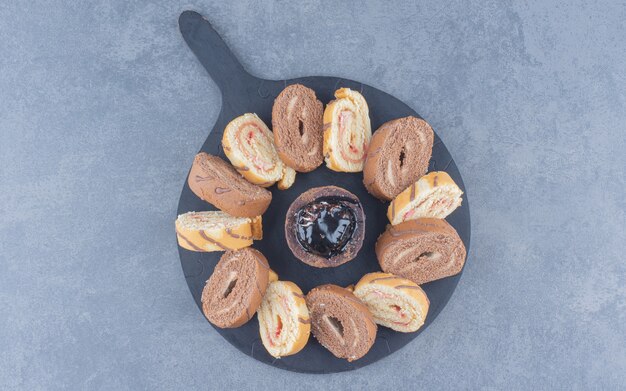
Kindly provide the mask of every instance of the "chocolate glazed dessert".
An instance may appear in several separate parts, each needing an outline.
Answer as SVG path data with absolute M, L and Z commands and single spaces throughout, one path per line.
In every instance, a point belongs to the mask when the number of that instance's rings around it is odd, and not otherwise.
M 324 186 L 311 189 L 303 193 L 292 203 L 287 212 L 285 223 L 285 236 L 289 247 L 294 255 L 304 263 L 318 268 L 339 266 L 355 258 L 363 243 L 365 228 L 365 216 L 360 201 L 355 195 L 344 189 L 334 186 Z

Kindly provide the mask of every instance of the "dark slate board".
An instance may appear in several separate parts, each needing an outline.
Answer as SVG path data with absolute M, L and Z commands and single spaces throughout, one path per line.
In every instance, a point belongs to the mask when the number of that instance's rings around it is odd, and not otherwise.
M 356 282 L 363 274 L 380 270 L 374 251 L 375 241 L 387 225 L 386 210 L 388 205 L 369 195 L 363 186 L 361 173 L 336 173 L 323 166 L 310 173 L 298 173 L 294 186 L 285 192 L 272 187 L 273 201 L 263 217 L 264 239 L 252 245 L 267 256 L 273 270 L 277 272 L 281 280 L 290 280 L 299 285 L 305 294 L 312 288 L 321 284 L 330 283 L 346 286 Z M 368 102 L 372 129 L 376 129 L 386 121 L 410 115 L 420 117 L 417 113 L 401 101 L 382 91 L 358 82 L 332 77 L 308 77 L 277 81 L 260 79 L 247 73 L 209 23 L 198 12 L 186 11 L 180 15 L 179 25 L 183 38 L 219 87 L 222 94 L 222 106 L 218 119 L 200 151 L 226 158 L 220 146 L 223 129 L 230 120 L 247 112 L 254 112 L 271 128 L 271 110 L 274 98 L 289 84 L 299 83 L 313 89 L 324 104 L 332 100 L 334 91 L 342 86 L 360 91 Z M 366 233 L 363 247 L 355 259 L 339 267 L 319 269 L 308 266 L 295 258 L 287 247 L 283 228 L 286 211 L 293 200 L 300 194 L 310 188 L 330 184 L 345 188 L 359 197 L 366 213 Z M 241 351 L 255 359 L 275 367 L 297 372 L 328 373 L 352 370 L 368 365 L 398 350 L 415 338 L 433 322 L 449 300 L 460 278 L 462 274 L 423 285 L 431 303 L 426 323 L 418 332 L 402 334 L 380 326 L 375 344 L 366 356 L 352 363 L 336 358 L 311 337 L 306 347 L 296 355 L 275 359 L 266 352 L 259 337 L 259 326 L 255 315 L 245 326 L 234 329 L 215 329 L 229 342 Z M 199 308 L 202 289 L 222 253 L 198 253 L 179 248 L 180 260 L 191 293 Z M 457 184 L 465 191 L 463 181 L 455 163 L 440 138 L 436 134 L 429 171 L 440 170 L 448 172 Z M 456 228 L 469 252 L 470 238 L 470 217 L 468 197 L 465 192 L 463 205 L 446 219 Z M 212 206 L 196 197 L 190 190 L 185 180 L 178 207 L 178 215 L 190 211 L 215 210 Z M 194 156 L 184 157 L 192 162 Z

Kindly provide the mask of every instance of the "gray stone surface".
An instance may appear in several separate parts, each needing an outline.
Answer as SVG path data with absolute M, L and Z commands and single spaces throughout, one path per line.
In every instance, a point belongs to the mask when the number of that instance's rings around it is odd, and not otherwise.
M 84 1 L 2 2 L 0 14 L 0 389 L 330 389 L 581 389 L 626 387 L 626 200 L 626 31 L 626 5 L 622 2 L 489 1 L 362 2 L 153 2 L 117 0 L 99 3 Z M 191 299 L 179 265 L 172 223 L 186 171 L 219 112 L 220 95 L 177 32 L 177 15 L 186 8 L 204 13 L 251 72 L 267 79 L 329 74 L 355 79 L 390 92 L 411 105 L 434 126 L 457 161 L 471 198 L 473 224 L 472 247 L 464 276 L 448 306 L 429 329 L 400 352 L 357 372 L 324 376 L 306 376 L 273 369 L 238 352 L 209 327 Z

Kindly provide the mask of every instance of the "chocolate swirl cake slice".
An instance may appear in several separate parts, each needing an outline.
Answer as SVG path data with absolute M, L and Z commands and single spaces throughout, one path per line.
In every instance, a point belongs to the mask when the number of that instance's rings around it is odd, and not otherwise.
M 371 140 L 364 168 L 364 185 L 371 194 L 382 200 L 391 200 L 397 195 L 427 172 L 428 167 L 432 152 L 434 136 L 433 130 L 424 120 L 411 116 L 393 120 L 385 123 L 375 132 Z
M 294 84 L 285 88 L 274 101 L 272 112 L 272 122 L 274 139 L 278 153 L 282 161 L 288 166 L 299 172 L 310 172 L 323 163 L 323 131 L 322 127 L 323 107 L 322 103 L 317 99 L 314 91 L 300 84 Z
M 356 360 L 364 356 L 375 342 L 377 327 L 371 314 L 366 306 L 350 290 L 329 284 L 316 287 L 307 294 L 306 301 L 310 312 L 312 332 L 315 338 L 336 357 L 346 359 L 350 361 Z
M 203 290 L 201 299 L 203 312 L 209 321 L 220 328 L 229 328 L 238 327 L 249 321 L 260 305 L 269 281 L 270 269 L 266 258 L 258 250 L 249 248 L 226 252 L 220 259 Z
M 202 152 L 195 157 L 188 179 L 189 188 L 200 198 L 232 216 L 239 217 L 254 217 L 263 214 L 269 206 L 272 199 L 271 192 L 249 182 L 236 172 L 231 165 L 218 157 Z
M 356 285 L 353 293 L 364 302 L 372 314 L 376 323 L 400 332 L 415 332 L 424 324 L 429 308 L 430 303 L 426 294 L 417 284 L 407 279 L 396 276 L 392 274 L 376 272 L 364 275 Z
M 466 256 L 466 249 L 456 230 L 443 219 L 422 218 L 415 220 L 409 220 L 394 226 L 389 225 L 386 230 L 378 239 L 375 246 L 375 251 L 380 265 L 383 271 L 406 278 L 420 285 L 432 281 L 458 274 L 462 270 Z
M 303 294 L 299 287 L 292 282 L 285 281 L 270 282 L 258 312 L 258 318 L 262 343 L 270 355 L 277 358 L 295 354 L 305 346 L 309 338 L 311 327 L 309 313 Z

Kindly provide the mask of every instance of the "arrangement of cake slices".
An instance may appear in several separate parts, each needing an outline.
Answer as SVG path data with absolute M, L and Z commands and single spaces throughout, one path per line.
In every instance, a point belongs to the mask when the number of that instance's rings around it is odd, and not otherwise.
M 387 121 L 372 134 L 367 100 L 357 91 L 343 87 L 335 92 L 335 99 L 325 106 L 318 100 L 314 91 L 300 84 L 287 86 L 276 98 L 272 110 L 272 131 L 256 114 L 246 113 L 230 121 L 223 132 L 222 147 L 227 160 L 202 152 L 195 156 L 188 178 L 189 189 L 200 198 L 219 210 L 190 212 L 178 216 L 175 225 L 179 245 L 186 250 L 201 252 L 224 251 L 202 292 L 202 309 L 208 321 L 220 328 L 240 327 L 257 315 L 261 341 L 269 354 L 278 358 L 295 354 L 305 348 L 311 334 L 336 357 L 352 361 L 365 356 L 374 343 L 379 325 L 403 333 L 415 332 L 425 324 L 430 302 L 421 285 L 460 273 L 465 263 L 466 249 L 457 232 L 445 219 L 461 205 L 463 192 L 445 171 L 427 172 L 433 149 L 434 135 L 432 128 L 422 119 L 410 116 Z M 381 271 L 364 275 L 349 288 L 330 284 L 316 287 L 305 295 L 295 283 L 281 280 L 271 269 L 271 260 L 250 245 L 263 238 L 262 216 L 272 202 L 272 194 L 267 188 L 274 185 L 280 190 L 291 188 L 298 173 L 311 172 L 324 163 L 333 172 L 363 173 L 363 185 L 372 196 L 389 203 L 387 214 L 389 224 L 376 240 L 375 251 Z M 365 233 L 366 214 L 358 197 L 345 189 L 330 185 L 309 189 L 294 200 L 285 217 L 285 239 L 295 258 L 315 268 L 337 267 L 355 259 L 362 246 Z

